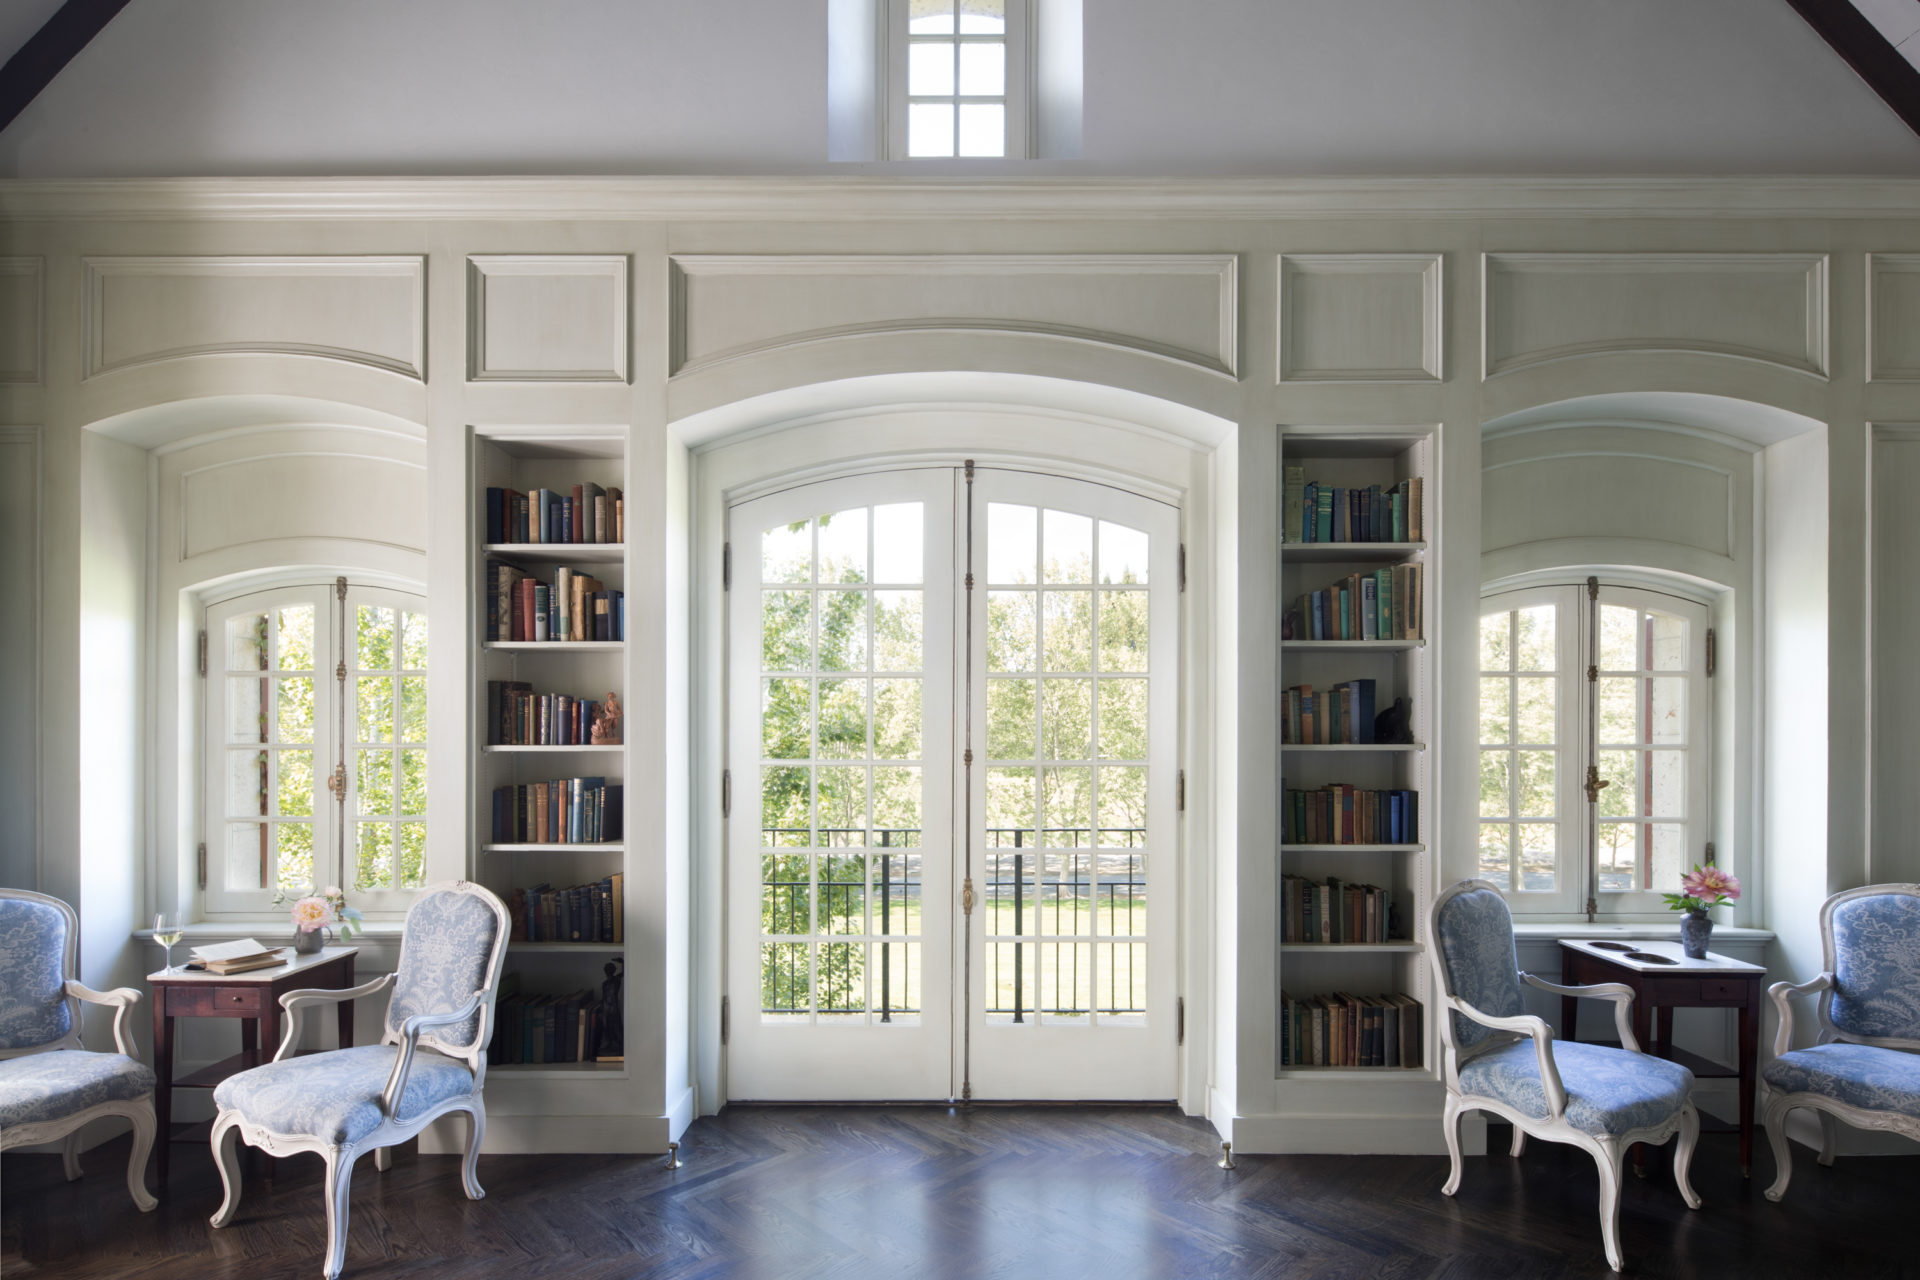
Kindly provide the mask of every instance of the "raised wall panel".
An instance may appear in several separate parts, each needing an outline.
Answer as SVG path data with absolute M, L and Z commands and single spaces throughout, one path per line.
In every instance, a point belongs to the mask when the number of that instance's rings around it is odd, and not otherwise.
M 1387 382 L 1442 381 L 1442 257 L 1436 254 L 1316 254 L 1281 256 L 1279 268 L 1279 329 L 1278 374 L 1280 381 Z
M 1735 553 L 1734 476 L 1722 468 L 1667 456 L 1589 450 L 1488 466 L 1482 480 L 1482 552 L 1529 543 L 1562 539 L 1627 537 L 1667 542 L 1729 557 Z
M 1902 382 L 1920 381 L 1920 254 L 1872 254 L 1868 256 L 1868 377 L 1870 381 Z
M 425 467 L 381 456 L 315 452 L 277 453 L 233 460 L 185 473 L 180 479 L 180 554 L 183 559 L 242 544 L 286 539 L 340 537 L 342 505 L 350 499 L 353 504 L 355 539 L 414 552 L 428 545 Z
M 41 534 L 40 429 L 33 427 L 0 427 L 0 597 L 9 603 L 0 612 L 0 652 L 8 656 L 0 665 L 0 720 L 8 729 L 0 738 L 0 885 L 39 889 L 40 675 L 39 665 L 41 616 L 40 569 Z
M 491 255 L 468 257 L 468 378 L 473 381 L 624 382 L 628 376 L 629 268 L 625 255 Z
M 878 334 L 911 333 L 989 334 L 1052 337 L 1156 356 L 1212 373 L 1233 376 L 1237 365 L 1235 255 L 1035 255 L 684 255 L 673 257 L 673 374 L 685 373 L 748 354 Z
M 1875 425 L 1871 430 L 1871 680 L 1869 692 L 1871 734 L 1870 821 L 1871 851 L 1867 873 L 1873 882 L 1920 882 L 1920 845 L 1912 837 L 1920 822 L 1920 790 L 1913 782 L 1920 769 L 1920 680 L 1914 679 L 1913 638 L 1920 633 L 1920 591 L 1913 572 L 1914 549 L 1920 545 L 1920 505 L 1913 498 L 1920 481 L 1920 427 Z
M 1489 378 L 1557 360 L 1620 353 L 1692 353 L 1749 360 L 1824 378 L 1828 371 L 1827 257 L 1820 254 L 1665 253 L 1497 254 L 1485 255 L 1484 308 L 1484 376 Z
M 38 385 L 42 379 L 43 326 L 43 263 L 39 257 L 0 257 L 0 385 Z
M 209 354 L 270 354 L 305 356 L 377 368 L 419 381 L 425 377 L 425 259 L 417 256 L 347 257 L 182 257 L 89 257 L 84 264 L 83 322 L 86 378 L 151 363 Z

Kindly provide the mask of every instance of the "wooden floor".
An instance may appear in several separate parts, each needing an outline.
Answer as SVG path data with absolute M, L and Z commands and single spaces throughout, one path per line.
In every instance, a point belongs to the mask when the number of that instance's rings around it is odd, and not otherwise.
M 1472 1159 L 1459 1196 L 1442 1197 L 1443 1157 L 1239 1157 L 1236 1172 L 1221 1172 L 1212 1128 L 1170 1110 L 1105 1108 L 734 1108 L 689 1129 L 677 1173 L 656 1157 L 483 1157 L 483 1202 L 462 1197 L 455 1158 L 400 1153 L 385 1176 L 363 1158 L 355 1173 L 346 1276 L 360 1278 L 434 1277 L 533 1280 L 544 1277 L 777 1278 L 1019 1277 L 1023 1280 L 1165 1280 L 1172 1277 L 1481 1278 L 1607 1276 L 1596 1222 L 1596 1174 L 1585 1155 L 1535 1142 L 1518 1162 L 1503 1155 Z M 63 1182 L 57 1157 L 8 1155 L 0 1163 L 0 1276 L 15 1277 L 138 1277 L 142 1280 L 310 1280 L 319 1273 L 324 1222 L 316 1156 L 285 1161 L 274 1185 L 251 1183 L 235 1226 L 215 1232 L 206 1221 L 219 1202 L 219 1178 L 203 1148 L 176 1147 L 172 1180 L 154 1214 L 138 1214 L 124 1190 L 125 1138 L 89 1153 L 81 1182 Z M 1684 1210 L 1665 1159 L 1650 1160 L 1645 1180 L 1627 1179 L 1621 1230 L 1630 1274 L 1657 1277 L 1920 1277 L 1920 1254 L 1907 1232 L 1920 1197 L 1920 1157 L 1843 1159 L 1827 1170 L 1797 1147 L 1795 1184 L 1782 1206 L 1761 1197 L 1773 1165 L 1763 1148 L 1752 1182 L 1739 1178 L 1732 1137 L 1703 1137 L 1693 1174 L 1705 1208 Z

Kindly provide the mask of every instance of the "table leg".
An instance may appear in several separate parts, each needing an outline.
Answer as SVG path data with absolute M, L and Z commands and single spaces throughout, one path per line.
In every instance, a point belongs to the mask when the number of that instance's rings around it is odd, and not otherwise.
M 1651 1044 L 1650 1029 L 1650 1012 L 1645 1000 L 1646 992 L 1642 990 L 1638 992 L 1632 1006 L 1632 1028 L 1643 1052 L 1648 1050 Z M 1645 1144 L 1635 1143 L 1631 1149 L 1635 1176 L 1645 1178 L 1644 1161 Z M 1662 1021 L 1665 1027 L 1670 1028 L 1671 1011 L 1663 1007 L 1661 1011 Z
M 153 1016 L 156 1084 L 154 1097 L 157 1123 L 157 1182 L 163 1186 L 167 1181 L 169 1170 L 169 1153 L 171 1142 L 171 1100 L 173 1056 L 172 1036 L 174 1018 L 165 1014 L 166 988 L 156 985 L 153 995 Z
M 1758 982 L 1750 984 L 1749 999 L 1740 1007 L 1738 1022 L 1739 1046 L 1738 1050 L 1739 1090 L 1740 1159 L 1743 1178 L 1750 1176 L 1756 1082 L 1759 1019 L 1757 1006 L 1759 993 Z
M 1562 1010 L 1560 1039 L 1571 1042 L 1577 1040 L 1577 1022 L 1579 998 L 1564 995 L 1561 999 Z
M 354 1001 L 343 1000 L 337 1003 L 336 1010 L 338 1037 L 339 1048 L 349 1048 L 354 1046 L 353 1015 Z M 344 977 L 340 985 L 342 989 L 354 987 L 354 957 L 350 955 L 344 958 Z
M 1673 1042 L 1672 1029 L 1674 1010 L 1672 1006 L 1662 1006 L 1658 1008 L 1656 1017 L 1657 1031 L 1656 1037 L 1659 1048 L 1659 1056 L 1671 1056 Z

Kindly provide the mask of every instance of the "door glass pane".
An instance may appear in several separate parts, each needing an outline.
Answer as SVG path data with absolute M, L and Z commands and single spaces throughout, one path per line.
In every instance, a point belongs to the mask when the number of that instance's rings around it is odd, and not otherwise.
M 819 856 L 818 861 L 819 874 L 817 884 L 818 906 L 816 925 L 818 932 L 826 934 L 857 935 L 865 933 L 866 858 L 859 853 L 845 856 Z
M 229 670 L 240 671 L 264 670 L 268 668 L 269 626 L 268 615 L 262 611 L 229 618 L 226 627 L 226 664 Z
M 907 1026 L 918 1026 L 921 1009 L 921 946 L 917 943 L 893 942 L 875 945 L 874 977 L 871 987 L 881 1023 Z
M 1638 743 L 1638 698 L 1641 682 L 1634 677 L 1610 676 L 1599 678 L 1597 691 L 1598 713 L 1598 742 L 1611 745 L 1622 745 Z
M 1546 823 L 1522 823 L 1517 825 L 1520 846 L 1521 876 L 1520 888 L 1525 891 L 1548 892 L 1557 888 L 1557 825 Z
M 1686 791 L 1686 758 L 1679 750 L 1653 750 L 1644 753 L 1646 764 L 1644 775 L 1647 782 L 1647 815 L 1668 818 L 1687 818 Z
M 1044 843 L 1051 847 L 1079 847 L 1092 843 L 1092 770 L 1084 767 L 1042 769 L 1042 833 Z
M 1510 737 L 1509 727 L 1511 679 L 1503 676 L 1491 676 L 1480 679 L 1479 714 L 1479 736 L 1482 744 L 1503 744 L 1508 742 Z
M 921 769 L 909 767 L 876 767 L 873 772 L 873 844 L 894 847 L 917 846 L 923 843 Z
M 1650 691 L 1649 726 L 1648 742 L 1659 744 L 1680 745 L 1686 743 L 1687 733 L 1686 716 L 1687 692 L 1687 677 L 1657 677 L 1647 680 Z
M 809 944 L 768 942 L 761 946 L 762 1018 L 768 1021 L 805 1021 L 810 1009 L 811 973 Z
M 812 667 L 812 593 L 805 591 L 767 591 L 762 593 L 762 668 L 769 671 L 800 671 Z
M 812 580 L 812 521 L 804 520 L 763 531 L 761 542 L 761 581 L 768 583 L 804 583 Z
M 276 884 L 290 892 L 304 892 L 315 886 L 313 855 L 313 827 L 307 822 L 282 822 L 274 825 L 277 869 Z
M 1517 671 L 1550 672 L 1557 670 L 1556 651 L 1556 621 L 1554 608 L 1548 605 L 1530 607 L 1515 611 L 1515 660 Z
M 1483 615 L 1480 621 L 1479 653 L 1480 669 L 1489 672 L 1502 672 L 1510 670 L 1513 655 L 1512 634 L 1514 614 L 1507 612 Z
M 1093 684 L 1092 680 L 1051 678 L 1043 681 L 1043 703 L 1041 721 L 1040 757 L 1049 760 L 1084 760 L 1092 757 L 1092 726 Z
M 919 854 L 892 852 L 883 847 L 875 852 L 876 932 L 885 936 L 910 937 L 921 935 L 922 888 L 920 879 L 922 860 Z
M 1044 582 L 1050 584 L 1084 584 L 1092 582 L 1093 522 L 1090 517 L 1049 509 L 1044 512 L 1042 527 Z
M 1149 596 L 1144 590 L 1103 590 L 1099 592 L 1100 671 L 1143 673 L 1148 671 Z
M 1093 669 L 1092 655 L 1093 593 L 1086 591 L 1056 591 L 1043 592 L 1044 610 L 1042 630 L 1043 670 L 1051 672 L 1087 672 Z
M 811 844 L 811 770 L 804 767 L 768 767 L 761 771 L 761 823 L 763 842 L 766 846 L 806 848 Z
M 997 942 L 988 944 L 985 949 L 987 971 L 984 995 L 987 1019 L 990 1023 L 1025 1024 L 1033 1021 L 1036 960 L 1034 943 Z
M 1149 580 L 1149 537 L 1144 531 L 1107 521 L 1100 521 L 1098 527 L 1099 581 L 1104 584 L 1147 585 Z
M 1147 769 L 1134 766 L 1108 766 L 1097 769 L 1099 792 L 1097 802 L 1099 817 L 1097 843 L 1102 846 L 1141 847 L 1146 843 L 1147 819 Z
M 1037 632 L 1035 622 L 1036 594 L 1031 591 L 989 591 L 988 596 L 987 635 L 987 667 L 989 672 L 1028 672 L 1036 669 L 1036 648 Z
M 1148 683 L 1145 679 L 1101 679 L 1097 684 L 1099 757 L 1105 759 L 1144 760 L 1147 754 L 1148 736 Z
M 1656 671 L 1681 671 L 1687 669 L 1689 625 L 1685 619 L 1656 611 L 1650 611 L 1646 617 L 1646 667 Z
M 1030 506 L 989 502 L 987 526 L 987 556 L 988 582 L 993 585 L 1031 585 L 1037 581 L 1036 570 L 1038 556 L 1037 509 Z
M 312 670 L 314 666 L 314 609 L 311 605 L 284 606 L 276 611 L 276 627 L 278 651 L 277 669 L 284 671 Z
M 863 583 L 867 581 L 867 512 L 863 507 L 819 517 L 818 559 L 819 565 L 819 580 L 824 583 Z
M 313 766 L 313 753 L 308 750 L 283 750 L 275 753 L 278 785 L 279 815 L 290 817 L 311 817 L 314 811 L 315 785 Z M 263 761 L 266 753 L 259 753 Z M 264 804 L 260 811 L 265 813 Z
M 819 592 L 819 668 L 824 671 L 860 671 L 867 669 L 867 609 L 870 593 L 859 590 L 828 590 Z
M 1035 826 L 1035 770 L 1031 768 L 989 767 L 986 776 L 986 844 L 991 847 L 1032 847 L 1037 844 Z
M 384 607 L 361 605 L 355 609 L 355 626 L 357 665 L 362 670 L 393 670 L 396 651 L 395 640 L 395 610 Z
M 867 791 L 868 777 L 866 768 L 824 767 L 817 770 L 817 796 L 815 810 L 816 836 L 820 847 L 845 848 L 865 845 L 867 834 Z
M 1093 948 L 1091 944 L 1050 942 L 1040 944 L 1037 948 L 1041 969 L 1037 983 L 1041 1010 L 1049 1019 L 1063 1018 L 1071 1022 L 1085 1020 L 1091 1007 L 1093 980 Z
M 1036 727 L 1035 701 L 1036 680 L 998 677 L 987 681 L 987 752 L 996 761 L 1035 759 Z
M 1551 745 L 1557 741 L 1555 680 L 1543 677 L 1523 677 L 1513 681 L 1516 692 L 1516 726 L 1517 740 L 1520 744 L 1537 745 Z
M 873 737 L 875 758 L 901 760 L 918 759 L 922 753 L 921 682 L 910 678 L 873 681 Z
M 312 741 L 315 721 L 315 686 L 312 676 L 282 677 L 275 681 L 276 724 L 278 740 L 290 743 L 306 743 Z
M 819 708 L 818 753 L 822 759 L 864 759 L 868 756 L 867 680 L 857 679 L 823 679 L 818 682 Z M 767 753 L 772 758 L 804 758 L 807 754 L 807 744 L 803 734 L 790 752 L 775 752 L 770 742 Z M 810 682 L 804 680 L 768 681 L 768 685 L 793 686 L 792 697 L 803 700 L 808 697 Z M 763 724 L 771 728 L 775 719 L 763 712 Z
M 392 741 L 394 718 L 394 679 L 390 676 L 362 676 L 355 679 L 358 740 L 366 743 Z
M 922 503 L 878 505 L 872 509 L 874 582 L 884 585 L 922 584 L 924 556 Z
M 1093 853 L 1090 849 L 1048 851 L 1042 856 L 1040 932 L 1047 935 L 1066 936 L 1088 935 L 1092 933 L 1094 888 Z
M 272 827 L 266 824 L 228 824 L 226 831 L 226 882 L 229 888 L 260 890 L 269 886 L 270 834 Z
M 908 94 L 918 96 L 952 96 L 954 92 L 954 43 L 950 41 L 914 41 L 908 45 Z
M 1630 672 L 1640 668 L 1637 634 L 1638 611 L 1630 607 L 1602 603 L 1600 607 L 1599 665 L 1602 670 Z
M 914 672 L 922 669 L 923 595 L 922 591 L 882 591 L 873 592 L 875 647 L 874 670 L 889 672 Z

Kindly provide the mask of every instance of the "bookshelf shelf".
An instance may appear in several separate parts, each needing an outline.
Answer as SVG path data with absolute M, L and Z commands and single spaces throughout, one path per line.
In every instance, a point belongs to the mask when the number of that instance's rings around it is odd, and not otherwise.
M 626 645 L 621 641 L 485 641 L 482 647 L 490 651 L 561 653 L 595 652 L 616 653 L 624 651 Z
M 619 543 L 502 543 L 482 545 L 481 551 L 485 555 L 511 556 L 524 559 L 610 563 L 622 560 L 624 556 L 624 545 Z
M 534 745 L 484 745 L 481 750 L 486 754 L 537 755 L 553 755 L 587 753 L 618 754 L 624 752 L 624 744 L 608 744 Z
M 1425 750 L 1425 743 L 1401 744 L 1373 743 L 1357 744 L 1306 744 L 1282 743 L 1281 750 L 1287 752 L 1318 753 L 1379 753 L 1383 752 L 1410 753 Z
M 1402 940 L 1382 943 L 1281 943 L 1282 952 L 1307 953 L 1333 953 L 1356 954 L 1366 953 L 1389 954 L 1417 954 L 1423 951 L 1422 943 Z
M 1372 542 L 1286 543 L 1282 550 L 1287 559 L 1299 562 L 1345 562 L 1369 560 L 1388 562 L 1403 560 L 1410 556 L 1425 553 L 1428 543 L 1421 542 Z
M 1422 853 L 1426 847 L 1424 843 L 1399 844 L 1306 843 L 1285 843 L 1280 846 L 1281 854 L 1302 853 L 1325 854 L 1366 853 Z
M 624 951 L 624 943 L 617 942 L 603 943 L 577 942 L 533 942 L 509 941 L 509 953 L 577 953 L 588 952 L 596 954 L 620 953 Z
M 593 1078 L 624 1074 L 625 1062 L 563 1062 L 540 1064 L 517 1063 L 489 1064 L 488 1075 L 536 1075 L 545 1080 L 570 1077 Z
M 491 842 L 481 845 L 482 853 L 561 853 L 606 854 L 624 852 L 624 844 L 619 842 L 527 842 L 517 843 Z
M 1369 652 L 1395 652 L 1417 650 L 1425 647 L 1425 640 L 1284 640 L 1280 642 L 1281 651 L 1318 651 L 1360 653 Z
M 1408 1078 L 1426 1075 L 1425 1067 L 1406 1067 L 1392 1066 L 1368 1067 L 1293 1066 L 1279 1068 L 1279 1079 L 1311 1079 L 1317 1081 L 1347 1080 L 1373 1082 L 1384 1076 L 1397 1076 Z

